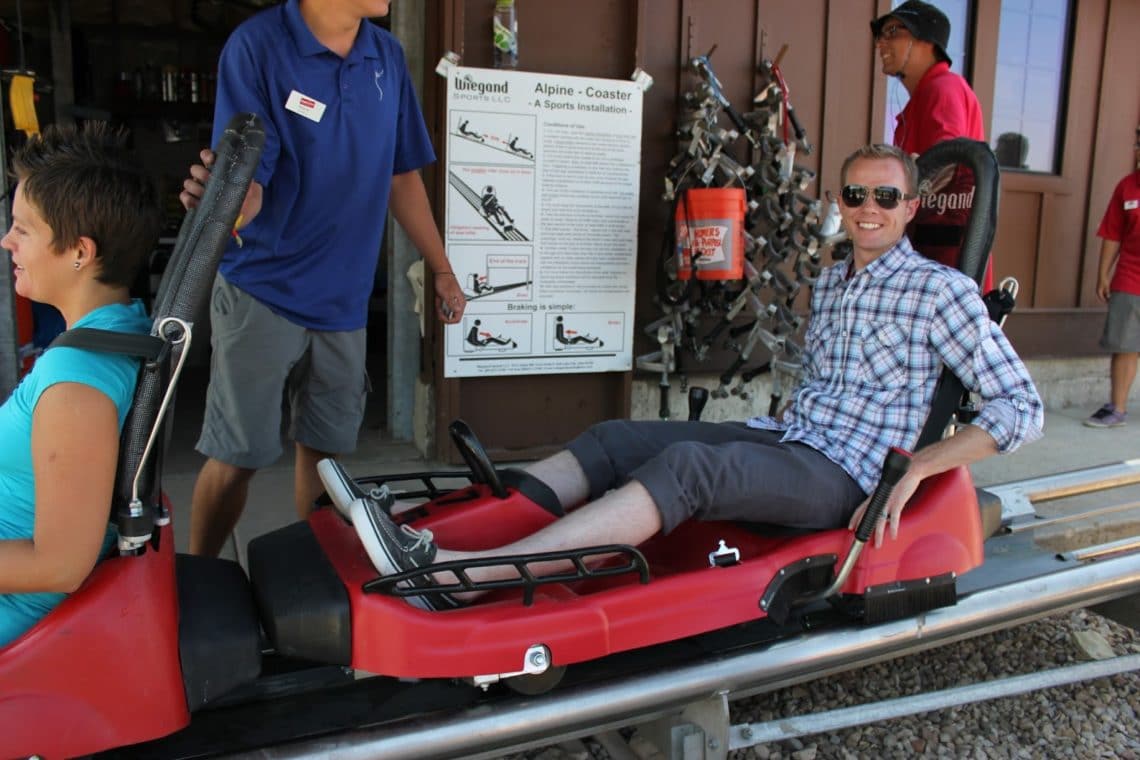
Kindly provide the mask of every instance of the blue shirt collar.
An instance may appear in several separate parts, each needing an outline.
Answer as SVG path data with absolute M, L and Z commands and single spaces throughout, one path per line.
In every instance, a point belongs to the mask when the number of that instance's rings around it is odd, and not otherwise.
M 332 52 L 317 39 L 307 25 L 300 11 L 300 0 L 289 0 L 284 6 L 284 22 L 301 56 L 313 56 Z M 362 20 L 360 29 L 346 60 L 361 58 L 380 58 L 374 34 L 367 34 L 369 21 Z

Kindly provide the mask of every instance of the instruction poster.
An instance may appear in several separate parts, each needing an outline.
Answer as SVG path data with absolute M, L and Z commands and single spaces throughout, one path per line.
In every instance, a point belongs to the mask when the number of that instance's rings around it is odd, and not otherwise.
M 469 301 L 461 323 L 445 327 L 445 377 L 457 377 L 622 371 L 631 369 L 641 142 L 642 90 L 636 82 L 451 66 L 448 72 L 446 243 L 449 260 Z

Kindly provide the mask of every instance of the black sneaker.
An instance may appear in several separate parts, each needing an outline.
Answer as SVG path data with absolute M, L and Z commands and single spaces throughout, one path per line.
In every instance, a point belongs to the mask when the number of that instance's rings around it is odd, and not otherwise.
M 1127 414 L 1116 409 L 1111 402 L 1103 406 L 1087 419 L 1084 421 L 1084 425 L 1089 427 L 1102 428 L 1118 427 L 1127 424 Z
M 407 525 L 396 525 L 386 513 L 394 499 L 386 487 L 381 487 L 382 501 L 369 496 L 355 499 L 351 505 L 352 522 L 370 559 L 382 577 L 429 566 L 433 563 L 437 550 L 431 530 L 418 531 Z M 453 609 L 461 605 L 450 594 L 426 592 L 422 594 L 404 597 L 410 605 L 429 611 Z M 418 588 L 430 589 L 436 585 L 428 575 L 411 582 Z

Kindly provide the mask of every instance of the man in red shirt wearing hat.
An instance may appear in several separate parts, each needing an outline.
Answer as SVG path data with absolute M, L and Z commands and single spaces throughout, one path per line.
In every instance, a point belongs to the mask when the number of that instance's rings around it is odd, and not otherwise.
M 870 23 L 885 75 L 898 77 L 911 98 L 898 118 L 894 134 L 894 145 L 913 155 L 920 155 L 941 141 L 961 137 L 985 141 L 981 109 L 975 95 L 964 78 L 950 70 L 951 59 L 946 51 L 950 34 L 950 22 L 943 12 L 922 0 L 910 0 Z M 918 213 L 908 229 L 908 236 L 917 251 L 951 267 L 957 267 L 962 235 L 973 201 L 974 179 L 970 169 L 959 167 L 941 183 L 936 180 L 931 194 L 924 197 Z M 987 264 L 982 292 L 988 292 L 993 286 L 992 261 Z

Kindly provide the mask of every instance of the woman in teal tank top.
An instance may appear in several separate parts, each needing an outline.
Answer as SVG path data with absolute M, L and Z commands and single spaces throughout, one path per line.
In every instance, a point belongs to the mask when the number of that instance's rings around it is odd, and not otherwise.
M 134 358 L 73 348 L 54 348 L 44 353 L 0 408 L 0 648 L 22 635 L 84 581 L 107 546 L 109 508 L 117 463 L 119 437 L 134 391 L 138 365 Z M 125 136 L 100 123 L 89 123 L 81 130 L 51 127 L 27 142 L 12 158 L 18 185 L 13 198 L 12 224 L 0 243 L 10 253 L 17 294 L 58 308 L 69 328 L 90 327 L 140 333 L 149 332 L 150 322 L 141 303 L 130 299 L 130 285 L 155 244 L 161 225 L 161 211 L 155 186 L 125 150 Z

